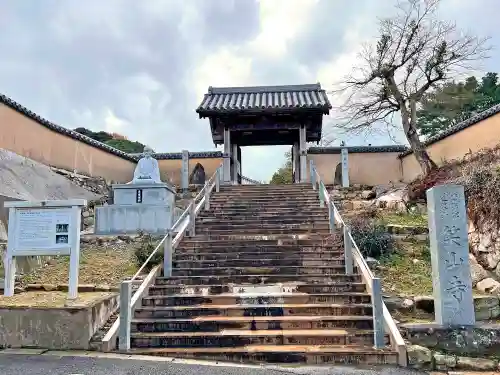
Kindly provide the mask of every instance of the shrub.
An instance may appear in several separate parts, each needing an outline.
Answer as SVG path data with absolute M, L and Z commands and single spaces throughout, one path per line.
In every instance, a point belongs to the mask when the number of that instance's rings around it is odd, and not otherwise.
M 364 257 L 380 258 L 389 255 L 395 251 L 395 241 L 392 236 L 388 231 L 386 226 L 379 221 L 360 218 L 357 218 L 351 222 L 350 230 L 355 241 Z
M 500 226 L 500 203 L 497 198 L 500 196 L 500 174 L 497 170 L 493 169 L 491 165 L 485 165 L 481 167 L 477 166 L 464 169 L 462 177 L 456 182 L 464 185 L 468 216 L 475 226 L 482 226 L 485 220 L 494 225 L 492 229 L 498 229 Z
M 141 267 L 153 251 L 158 243 L 151 235 L 145 235 L 141 236 L 141 240 L 137 244 L 135 251 L 135 256 L 138 267 Z M 163 247 L 161 247 L 148 263 L 145 268 L 146 271 L 149 271 L 155 266 L 162 263 L 163 259 Z

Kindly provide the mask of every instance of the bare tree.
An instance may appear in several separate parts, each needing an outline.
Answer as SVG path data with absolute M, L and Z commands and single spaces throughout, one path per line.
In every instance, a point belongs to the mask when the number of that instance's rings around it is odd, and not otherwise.
M 348 131 L 358 132 L 372 128 L 381 123 L 389 126 L 388 131 L 394 126 L 401 127 L 424 174 L 428 173 L 437 166 L 429 156 L 417 133 L 417 107 L 424 94 L 435 87 L 438 83 L 451 79 L 459 73 L 470 69 L 473 62 L 486 58 L 486 52 L 490 49 L 486 46 L 487 38 L 483 39 L 460 32 L 454 23 L 439 20 L 436 11 L 441 0 L 402 0 L 397 3 L 395 17 L 379 20 L 379 42 L 363 46 L 359 56 L 361 61 L 360 66 L 354 68 L 351 74 L 342 81 L 336 93 L 342 95 L 342 104 L 339 108 L 343 118 L 338 126 Z M 401 117 L 401 124 L 394 123 L 393 115 L 399 112 Z

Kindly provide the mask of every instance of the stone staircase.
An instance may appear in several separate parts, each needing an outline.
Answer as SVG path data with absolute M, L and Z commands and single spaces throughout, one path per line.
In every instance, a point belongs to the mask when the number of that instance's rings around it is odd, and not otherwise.
M 328 214 L 326 208 L 320 208 L 317 194 L 308 183 L 281 186 L 261 185 L 225 186 L 211 196 L 209 211 L 201 211 L 196 221 L 196 236 L 184 238 L 175 251 L 172 278 L 158 277 L 140 306 L 136 308 L 132 322 L 131 353 L 232 361 L 287 363 L 397 364 L 397 354 L 390 348 L 388 336 L 386 349 L 373 349 L 373 323 L 371 299 L 356 269 L 354 275 L 345 275 L 342 235 L 339 231 L 333 235 L 329 233 Z

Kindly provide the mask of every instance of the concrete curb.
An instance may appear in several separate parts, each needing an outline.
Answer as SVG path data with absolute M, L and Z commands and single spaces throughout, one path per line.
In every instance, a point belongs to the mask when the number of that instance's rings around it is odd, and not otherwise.
M 111 353 L 106 353 L 90 351 L 54 351 L 46 349 L 18 349 L 8 348 L 6 349 L 0 349 L 0 355 L 36 355 L 45 356 L 68 357 L 79 357 L 90 358 L 109 359 L 132 360 L 160 362 L 174 362 L 177 364 L 187 364 L 205 366 L 227 367 L 250 368 L 267 368 L 267 366 L 237 364 L 226 362 L 220 362 L 197 360 L 183 359 L 168 357 L 163 357 L 142 355 Z

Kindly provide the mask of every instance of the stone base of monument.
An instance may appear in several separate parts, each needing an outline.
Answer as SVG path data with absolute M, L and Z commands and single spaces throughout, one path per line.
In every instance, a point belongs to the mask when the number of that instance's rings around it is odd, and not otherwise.
M 170 230 L 174 222 L 175 196 L 175 188 L 166 183 L 136 183 L 132 184 L 127 184 L 113 185 L 113 205 L 97 207 L 95 210 L 95 234 L 102 235 L 135 234 L 142 232 L 153 234 L 163 234 Z

